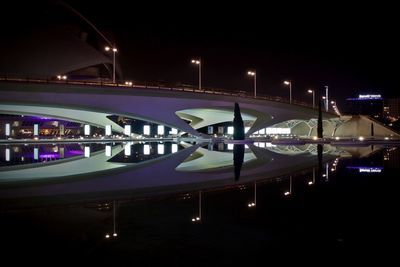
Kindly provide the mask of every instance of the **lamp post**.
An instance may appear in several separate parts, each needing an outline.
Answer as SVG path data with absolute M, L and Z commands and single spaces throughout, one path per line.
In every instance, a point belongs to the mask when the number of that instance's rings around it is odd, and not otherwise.
M 115 61 L 116 53 L 118 52 L 117 48 L 113 47 L 112 48 L 108 46 L 106 46 L 105 49 L 105 51 L 112 51 L 113 53 L 113 83 L 115 83 Z
M 308 93 L 312 93 L 313 101 L 313 109 L 315 109 L 315 91 L 310 89 L 309 88 Z
M 284 84 L 289 86 L 290 95 L 289 100 L 290 98 L 290 105 L 292 102 L 292 81 L 288 80 L 286 80 L 285 79 Z
M 256 79 L 256 71 L 249 71 L 246 73 L 250 76 L 253 76 L 254 78 L 254 98 L 256 98 L 256 82 L 257 84 Z
M 202 86 L 201 82 L 202 84 L 201 73 L 201 60 L 199 59 L 192 59 L 191 62 L 193 64 L 198 65 L 199 75 L 199 89 L 201 92 L 202 88 Z

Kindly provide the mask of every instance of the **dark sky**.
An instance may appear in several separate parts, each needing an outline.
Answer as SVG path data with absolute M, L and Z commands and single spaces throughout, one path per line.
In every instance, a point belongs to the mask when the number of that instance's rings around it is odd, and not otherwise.
M 252 79 L 246 75 L 247 70 L 256 68 L 258 81 L 258 92 L 273 95 L 288 97 L 288 89 L 281 84 L 284 79 L 291 79 L 293 83 L 293 98 L 311 102 L 311 97 L 305 93 L 308 88 L 323 90 L 324 85 L 329 85 L 330 96 L 340 103 L 347 97 L 355 96 L 361 93 L 380 93 L 387 97 L 399 96 L 396 84 L 398 75 L 399 47 L 398 35 L 400 22 L 394 7 L 381 5 L 338 6 L 327 3 L 320 5 L 290 4 L 284 1 L 279 5 L 272 5 L 267 2 L 262 5 L 249 2 L 217 4 L 200 1 L 177 5 L 148 2 L 140 5 L 136 2 L 115 0 L 110 2 L 78 1 L 65 1 L 87 18 L 102 31 L 111 36 L 116 43 L 119 50 L 118 57 L 125 79 L 144 81 L 161 81 L 197 84 L 197 68 L 189 63 L 191 57 L 201 57 L 203 64 L 203 85 L 210 87 L 252 91 Z

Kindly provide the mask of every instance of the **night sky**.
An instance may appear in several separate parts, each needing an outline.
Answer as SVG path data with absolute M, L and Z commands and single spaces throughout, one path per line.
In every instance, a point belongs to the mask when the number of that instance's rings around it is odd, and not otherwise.
M 399 19 L 393 6 L 363 5 L 358 6 L 336 5 L 295 5 L 283 2 L 278 6 L 267 3 L 262 5 L 248 2 L 237 4 L 232 3 L 218 4 L 200 1 L 178 5 L 155 3 L 139 4 L 135 2 L 114 0 L 108 3 L 95 1 L 65 1 L 87 18 L 103 32 L 112 38 L 119 50 L 117 57 L 125 79 L 136 81 L 161 81 L 197 85 L 197 68 L 189 63 L 192 57 L 202 57 L 203 67 L 203 86 L 227 89 L 253 91 L 252 79 L 246 75 L 247 70 L 254 68 L 257 72 L 258 84 L 257 93 L 288 97 L 290 91 L 281 82 L 287 78 L 293 81 L 293 98 L 304 101 L 312 101 L 311 96 L 306 93 L 307 89 L 323 90 L 324 85 L 329 85 L 330 98 L 338 100 L 339 107 L 345 98 L 356 96 L 360 93 L 381 93 L 385 97 L 399 97 L 396 84 L 398 74 L 396 66 L 400 59 L 399 50 L 398 31 Z

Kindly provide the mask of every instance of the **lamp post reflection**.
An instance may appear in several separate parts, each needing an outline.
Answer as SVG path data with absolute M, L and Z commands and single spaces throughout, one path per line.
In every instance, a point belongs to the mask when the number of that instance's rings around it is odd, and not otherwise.
M 329 163 L 326 163 L 325 166 L 325 175 L 324 175 L 326 183 L 328 180 L 329 182 Z
M 234 170 L 234 175 L 235 181 L 239 181 L 241 169 L 243 164 L 244 158 L 244 154 L 245 148 L 243 144 L 234 144 L 233 152 Z
M 253 202 L 248 203 L 248 207 L 251 208 L 251 207 L 255 207 L 257 203 L 257 184 L 255 180 L 254 183 L 254 198 Z
M 289 190 L 284 192 L 284 195 L 287 196 L 291 195 L 292 193 L 292 176 L 290 176 L 289 183 Z
M 113 232 L 112 237 L 116 238 L 118 235 L 116 229 L 116 206 L 117 204 L 115 200 L 113 202 Z M 111 235 L 107 233 L 106 232 L 105 238 L 108 239 L 112 236 Z
M 308 181 L 308 185 L 310 185 L 310 186 L 315 184 L 315 167 L 313 167 L 312 176 L 313 174 L 312 179 L 313 180 Z
M 192 218 L 192 222 L 201 222 L 202 216 L 202 191 L 199 191 L 199 196 L 198 211 L 198 216 Z

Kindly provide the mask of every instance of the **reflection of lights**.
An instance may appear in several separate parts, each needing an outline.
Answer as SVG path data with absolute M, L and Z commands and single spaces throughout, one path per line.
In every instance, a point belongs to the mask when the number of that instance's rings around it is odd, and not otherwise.
M 248 204 L 248 207 L 253 207 L 257 205 L 253 202 L 252 202 Z
M 361 168 L 360 166 L 359 171 L 361 173 L 380 173 L 382 172 L 382 168 Z
M 131 156 L 131 142 L 129 142 L 125 145 L 124 150 L 124 155 L 127 156 Z
M 176 144 L 172 144 L 171 151 L 172 153 L 176 153 L 178 150 L 178 145 Z
M 285 197 L 286 196 L 290 195 L 290 193 L 291 192 L 287 191 L 285 192 L 284 193 Z
M 309 181 L 308 184 L 309 185 L 313 185 L 315 183 L 313 181 Z
M 146 155 L 150 155 L 150 145 L 146 144 L 143 146 L 143 154 Z
M 113 236 L 116 237 L 117 237 L 117 233 L 113 233 Z
M 157 147 L 158 154 L 162 155 L 163 153 L 164 155 L 164 144 L 158 144 Z
M 106 239 L 109 239 L 110 237 L 109 233 L 108 235 L 107 233 L 105 236 Z
M 202 193 L 203 192 L 199 191 L 199 195 L 198 210 L 198 216 L 193 218 L 192 217 L 192 222 L 200 222 L 202 217 Z

